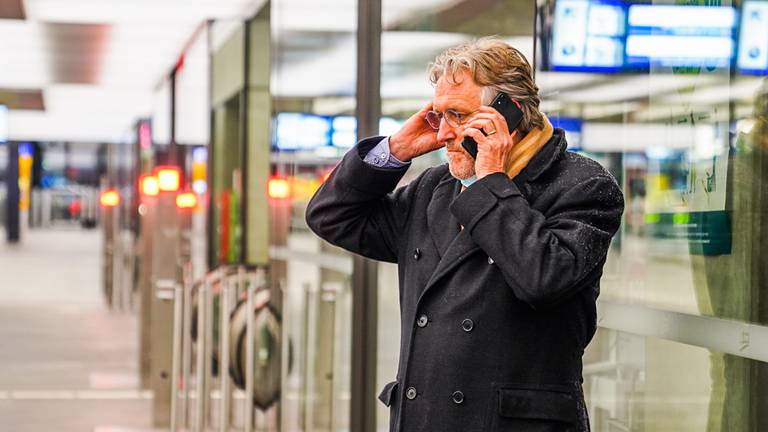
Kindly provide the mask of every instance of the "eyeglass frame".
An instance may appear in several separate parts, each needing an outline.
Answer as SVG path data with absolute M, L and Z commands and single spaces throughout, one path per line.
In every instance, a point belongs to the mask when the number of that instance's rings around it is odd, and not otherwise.
M 426 115 L 425 114 L 425 119 L 429 125 L 435 131 L 439 130 L 441 124 L 444 118 L 448 124 L 453 127 L 461 127 L 464 123 L 465 118 L 471 116 L 471 115 L 480 111 L 479 109 L 466 113 L 459 112 L 455 110 L 449 109 L 444 112 L 433 110 L 428 111 Z M 429 113 L 435 113 L 438 118 L 438 125 L 436 128 L 428 119 Z M 450 120 L 446 117 L 446 113 L 451 113 L 455 114 L 458 119 L 458 124 L 455 124 Z

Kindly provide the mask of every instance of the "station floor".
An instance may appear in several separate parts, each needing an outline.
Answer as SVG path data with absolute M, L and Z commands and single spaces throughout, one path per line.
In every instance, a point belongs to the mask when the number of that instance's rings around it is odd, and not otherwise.
M 151 431 L 151 393 L 139 389 L 137 365 L 137 330 L 135 314 L 111 312 L 104 304 L 101 288 L 101 236 L 99 230 L 84 230 L 74 227 L 27 231 L 19 244 L 11 245 L 5 241 L 5 232 L 0 228 L 0 349 L 0 431 L 19 432 L 124 432 Z

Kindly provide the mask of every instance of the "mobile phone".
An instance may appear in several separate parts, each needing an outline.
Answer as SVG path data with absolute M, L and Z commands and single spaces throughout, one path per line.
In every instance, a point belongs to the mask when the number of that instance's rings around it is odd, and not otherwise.
M 500 92 L 493 100 L 489 106 L 495 108 L 505 119 L 510 133 L 516 128 L 522 120 L 523 116 L 523 112 L 520 108 L 518 103 L 512 100 L 507 94 Z M 473 158 L 477 158 L 477 143 L 472 137 L 465 137 L 462 142 L 462 146 Z M 485 133 L 481 128 L 481 132 Z

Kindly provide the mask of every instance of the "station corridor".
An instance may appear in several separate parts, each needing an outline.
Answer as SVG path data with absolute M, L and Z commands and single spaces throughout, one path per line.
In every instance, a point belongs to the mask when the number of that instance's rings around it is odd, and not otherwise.
M 135 314 L 109 311 L 104 303 L 101 282 L 101 233 L 97 230 L 82 230 L 78 228 L 53 228 L 26 232 L 24 242 L 17 244 L 0 243 L 0 430 L 11 432 L 59 431 L 64 432 L 142 432 L 151 430 L 151 392 L 140 390 L 137 369 L 137 330 Z

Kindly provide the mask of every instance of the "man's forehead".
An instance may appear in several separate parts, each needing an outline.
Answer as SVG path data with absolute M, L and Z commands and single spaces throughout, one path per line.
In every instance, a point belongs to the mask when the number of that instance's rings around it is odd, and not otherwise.
M 481 89 L 471 79 L 467 74 L 462 77 L 457 77 L 456 81 L 445 76 L 440 78 L 436 84 L 433 104 L 440 109 L 462 107 L 472 108 L 479 103 Z

